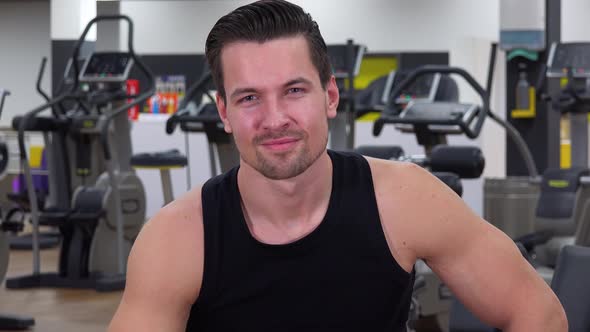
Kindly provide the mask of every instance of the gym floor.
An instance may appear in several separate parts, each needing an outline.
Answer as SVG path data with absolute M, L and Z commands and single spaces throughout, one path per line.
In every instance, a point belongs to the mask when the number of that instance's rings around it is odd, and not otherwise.
M 100 293 L 89 290 L 34 289 L 20 290 L 7 290 L 2 283 L 0 290 L 0 314 L 15 314 L 34 317 L 36 324 L 30 331 L 57 332 L 70 331 L 101 332 L 105 331 L 116 309 L 121 298 L 122 292 Z M 31 273 L 32 265 L 32 256 L 30 251 L 16 251 L 12 250 L 7 274 L 7 278 Z M 58 249 L 42 250 L 41 261 L 41 271 L 55 271 L 58 259 Z

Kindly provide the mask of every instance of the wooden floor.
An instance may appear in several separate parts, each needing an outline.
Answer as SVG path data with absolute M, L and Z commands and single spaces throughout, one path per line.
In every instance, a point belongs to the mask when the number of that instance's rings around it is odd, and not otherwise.
M 88 332 L 105 331 L 111 318 L 115 312 L 123 292 L 102 293 L 86 290 L 31 289 L 27 290 L 7 290 L 2 283 L 0 290 L 0 314 L 15 314 L 34 317 L 36 322 L 35 326 L 31 331 L 45 332 L 82 331 Z M 7 277 L 16 276 L 30 273 L 32 268 L 32 257 L 30 251 L 12 251 L 8 270 Z M 57 264 L 58 250 L 42 250 L 41 271 L 55 271 Z

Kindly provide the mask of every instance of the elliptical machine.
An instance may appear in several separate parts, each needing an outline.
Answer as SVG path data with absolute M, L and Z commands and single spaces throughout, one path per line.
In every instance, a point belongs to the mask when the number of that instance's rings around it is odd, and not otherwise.
M 67 101 L 79 103 L 86 112 L 65 115 L 64 121 L 68 121 L 70 137 L 77 148 L 78 173 L 90 173 L 104 165 L 106 171 L 99 175 L 94 183 L 80 185 L 73 194 L 71 208 L 63 218 L 52 220 L 52 224 L 59 227 L 63 237 L 57 273 L 41 273 L 38 242 L 39 224 L 39 207 L 31 203 L 31 216 L 33 223 L 33 274 L 7 280 L 7 288 L 53 287 L 88 288 L 104 291 L 120 290 L 124 288 L 126 261 L 132 245 L 143 224 L 145 216 L 145 195 L 143 186 L 130 164 L 131 152 L 130 124 L 126 113 L 129 109 L 147 100 L 155 91 L 153 76 L 133 50 L 133 23 L 129 17 L 121 15 L 96 17 L 89 22 L 75 46 L 71 59 L 74 71 L 74 82 L 69 91 L 56 97 L 26 114 L 19 124 L 19 143 L 30 202 L 37 202 L 32 185 L 32 177 L 24 142 L 24 133 L 28 124 L 38 113 Z M 93 53 L 86 61 L 81 72 L 75 59 L 79 58 L 80 48 L 93 24 L 102 21 L 121 21 L 128 22 L 128 51 Z M 148 89 L 139 95 L 127 95 L 125 82 L 133 65 L 137 65 L 149 80 Z
M 12 232 L 17 232 L 21 230 L 23 224 L 17 223 L 12 223 L 2 219 L 0 222 L 0 284 L 3 280 L 7 270 L 9 259 L 9 243 L 7 233 Z M 0 315 L 0 330 L 23 330 L 33 326 L 35 322 L 33 318 L 10 315 Z M 7 166 L 8 158 L 8 151 L 4 142 L 0 142 L 0 173 L 3 173 Z M 0 88 L 0 115 L 2 111 L 5 97 L 9 95 L 9 91 Z

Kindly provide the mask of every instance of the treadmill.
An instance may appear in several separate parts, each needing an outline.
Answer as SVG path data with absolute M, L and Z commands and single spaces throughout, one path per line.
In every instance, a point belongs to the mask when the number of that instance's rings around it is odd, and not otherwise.
M 205 66 L 201 78 L 188 89 L 186 96 L 180 104 L 177 112 L 168 119 L 166 125 L 166 133 L 172 134 L 179 124 L 181 130 L 186 133 L 205 133 L 208 141 L 210 168 L 212 177 L 228 171 L 235 166 L 239 165 L 240 157 L 232 135 L 225 132 L 223 125 L 218 113 L 214 97 L 208 92 L 214 89 L 212 80 L 212 76 L 208 66 Z M 189 167 L 187 169 L 187 178 L 190 184 Z

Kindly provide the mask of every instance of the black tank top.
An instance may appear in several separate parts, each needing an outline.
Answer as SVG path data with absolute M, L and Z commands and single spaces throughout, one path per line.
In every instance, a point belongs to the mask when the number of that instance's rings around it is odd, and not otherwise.
M 326 215 L 320 224 L 308 235 L 294 242 L 283 245 L 264 244 L 252 237 L 243 215 L 237 181 L 238 167 L 207 182 L 202 189 L 204 233 L 204 273 L 200 294 L 191 311 L 186 331 L 204 332 L 215 331 L 316 331 L 320 332 L 335 331 L 385 331 L 390 332 L 405 331 L 414 277 L 413 273 L 407 273 L 394 259 L 387 244 L 379 216 L 369 164 L 361 155 L 328 150 L 333 166 L 333 186 Z

